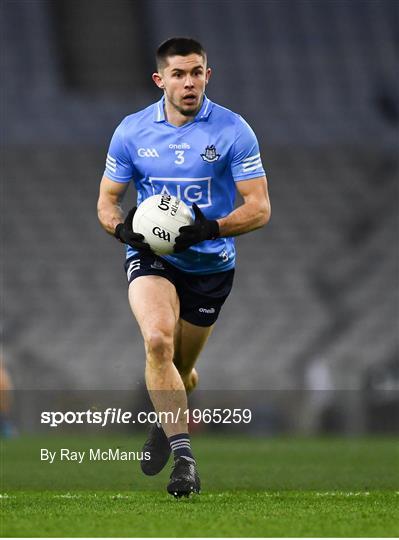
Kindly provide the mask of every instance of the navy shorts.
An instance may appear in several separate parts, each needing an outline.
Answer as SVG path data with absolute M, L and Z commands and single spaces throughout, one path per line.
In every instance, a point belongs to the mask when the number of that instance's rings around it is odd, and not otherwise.
M 211 274 L 193 274 L 182 271 L 154 254 L 140 253 L 126 260 L 125 269 L 129 285 L 136 278 L 140 276 L 151 275 L 161 276 L 167 279 L 175 286 L 180 302 L 180 317 L 194 325 L 205 327 L 211 326 L 217 319 L 221 309 L 231 290 L 234 277 L 234 269 Z

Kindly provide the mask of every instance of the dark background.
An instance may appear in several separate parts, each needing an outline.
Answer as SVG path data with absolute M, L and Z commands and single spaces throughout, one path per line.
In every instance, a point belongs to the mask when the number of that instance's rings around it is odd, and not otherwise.
M 4 254 L 2 295 L 3 355 L 16 389 L 87 389 L 142 390 L 144 353 L 139 331 L 128 307 L 121 246 L 102 231 L 95 215 L 98 190 L 110 137 L 122 118 L 161 97 L 151 80 L 157 44 L 174 35 L 189 35 L 203 42 L 214 74 L 206 92 L 211 99 L 241 114 L 255 128 L 270 186 L 273 219 L 266 228 L 239 238 L 236 284 L 198 365 L 202 389 L 262 391 L 256 394 L 260 409 L 277 417 L 275 424 L 311 431 L 335 428 L 353 431 L 394 429 L 397 419 L 399 378 L 397 334 L 398 326 L 398 49 L 399 43 L 398 2 L 387 0 L 236 0 L 157 0 L 139 1 L 111 0 L 1 1 L 2 144 L 2 245 Z M 130 189 L 125 202 L 129 208 L 136 198 Z

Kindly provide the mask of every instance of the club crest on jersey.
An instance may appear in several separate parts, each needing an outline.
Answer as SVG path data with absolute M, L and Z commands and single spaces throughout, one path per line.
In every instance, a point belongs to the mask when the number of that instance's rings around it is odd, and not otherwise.
M 212 163 L 218 160 L 220 156 L 220 154 L 218 154 L 216 150 L 215 145 L 210 145 L 205 148 L 205 151 L 201 156 L 203 160 L 209 163 Z

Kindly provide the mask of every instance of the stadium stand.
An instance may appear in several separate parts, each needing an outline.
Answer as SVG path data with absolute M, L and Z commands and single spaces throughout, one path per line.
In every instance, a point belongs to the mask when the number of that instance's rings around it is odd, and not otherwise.
M 362 388 L 371 368 L 388 364 L 397 355 L 398 189 L 396 148 L 397 128 L 397 89 L 394 75 L 397 62 L 397 3 L 388 1 L 318 2 L 189 2 L 155 0 L 131 3 L 131 15 L 126 16 L 127 2 L 117 2 L 116 22 L 141 19 L 129 43 L 127 26 L 124 30 L 124 67 L 132 46 L 134 62 L 139 62 L 135 75 L 123 77 L 125 68 L 114 68 L 120 74 L 115 86 L 104 84 L 104 93 L 89 93 L 108 79 L 110 73 L 96 69 L 90 78 L 68 76 L 68 69 L 83 47 L 88 55 L 73 65 L 84 69 L 104 46 L 100 23 L 84 43 L 84 14 L 91 3 L 81 2 L 80 17 L 68 17 L 69 32 L 63 32 L 57 12 L 48 1 L 26 2 L 18 1 L 2 3 L 3 69 L 5 73 L 3 188 L 4 261 L 5 354 L 17 388 L 133 388 L 142 381 L 144 359 L 141 338 L 128 308 L 122 264 L 123 249 L 101 230 L 96 218 L 97 191 L 109 139 L 120 118 L 152 101 L 157 94 L 145 85 L 152 68 L 147 55 L 160 41 L 174 34 L 191 34 L 205 42 L 214 71 L 208 97 L 237 111 L 250 121 L 259 137 L 270 182 L 273 216 L 267 228 L 236 240 L 239 254 L 235 287 L 201 361 L 201 383 L 204 388 L 290 389 L 303 386 L 309 365 L 317 358 L 324 358 L 336 389 Z M 97 19 L 107 15 L 107 2 L 98 2 Z M 69 53 L 69 65 L 59 50 Z M 225 39 L 220 39 L 220 29 L 225 29 Z

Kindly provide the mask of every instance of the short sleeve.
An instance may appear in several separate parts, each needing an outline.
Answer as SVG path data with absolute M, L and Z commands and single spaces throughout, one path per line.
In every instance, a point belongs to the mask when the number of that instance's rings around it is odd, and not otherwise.
M 231 165 L 231 170 L 234 180 L 237 181 L 255 178 L 265 175 L 260 155 L 259 146 L 255 133 L 240 115 L 237 122 L 237 127 L 235 143 L 233 149 L 233 153 Z
M 104 175 L 112 180 L 122 183 L 128 182 L 133 178 L 134 172 L 134 168 L 129 154 L 125 146 L 123 138 L 123 121 L 115 131 L 110 143 L 109 149 L 106 160 L 106 165 Z

